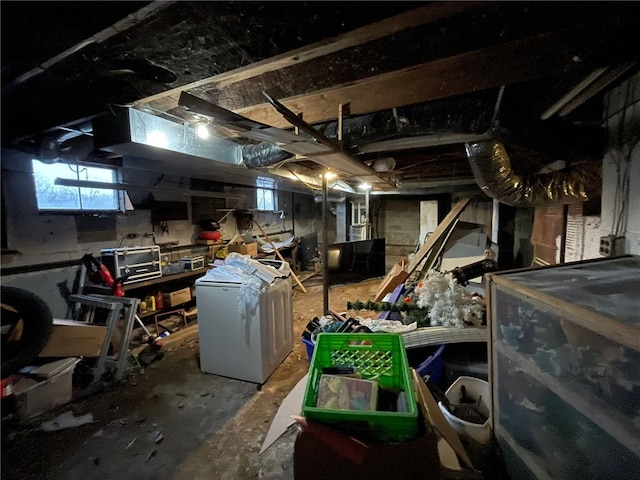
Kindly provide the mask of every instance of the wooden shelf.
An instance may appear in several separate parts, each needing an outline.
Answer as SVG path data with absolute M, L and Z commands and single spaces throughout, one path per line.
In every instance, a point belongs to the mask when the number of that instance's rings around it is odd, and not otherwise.
M 504 441 L 514 452 L 519 458 L 523 460 L 526 465 L 538 480 L 552 480 L 552 478 L 543 466 L 543 462 L 541 458 L 528 450 L 520 446 L 512 437 L 506 429 L 499 427 L 496 433 L 502 441 Z
M 496 342 L 494 346 L 498 352 L 513 362 L 524 371 L 595 424 L 635 454 L 640 456 L 640 440 L 637 433 L 630 420 L 614 408 L 575 381 L 560 380 L 555 376 L 542 372 L 534 362 L 500 342 Z
M 190 309 L 188 311 L 187 307 L 194 298 L 182 304 L 174 306 L 169 307 L 165 307 L 151 311 L 147 311 L 143 313 L 137 313 L 138 317 L 141 319 L 153 316 L 160 314 L 167 313 L 176 310 L 182 310 L 185 312 L 185 316 L 189 316 L 193 314 Z
M 156 278 L 124 285 L 123 289 L 125 292 L 155 285 L 162 284 L 182 279 L 186 279 L 190 278 L 203 276 L 206 272 L 208 268 L 201 268 L 201 269 L 194 271 L 183 272 L 178 274 L 166 275 Z

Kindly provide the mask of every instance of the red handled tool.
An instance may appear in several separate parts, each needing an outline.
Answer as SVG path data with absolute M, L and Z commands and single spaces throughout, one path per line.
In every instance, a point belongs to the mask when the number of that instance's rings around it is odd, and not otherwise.
M 124 297 L 123 283 L 129 277 L 128 273 L 114 280 L 113 276 L 106 266 L 99 260 L 94 257 L 91 253 L 87 253 L 82 257 L 82 261 L 90 277 L 95 281 L 99 280 L 107 286 L 111 288 L 114 296 L 119 297 Z

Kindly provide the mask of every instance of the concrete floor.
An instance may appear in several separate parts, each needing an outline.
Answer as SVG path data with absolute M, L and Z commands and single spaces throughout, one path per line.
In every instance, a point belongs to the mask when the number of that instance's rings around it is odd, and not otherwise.
M 14 427 L 3 427 L 2 478 L 8 480 L 50 479 L 55 480 L 96 480 L 117 478 L 138 479 L 293 479 L 293 445 L 298 430 L 293 426 L 267 450 L 259 455 L 263 440 L 283 399 L 308 371 L 306 351 L 299 338 L 308 321 L 322 313 L 322 287 L 320 277 L 313 277 L 305 282 L 307 293 L 294 288 L 294 350 L 260 389 L 254 384 L 200 372 L 198 337 L 194 335 L 168 345 L 166 355 L 123 384 L 73 402 L 51 412 L 39 420 L 49 420 L 70 409 L 77 416 L 92 412 L 96 422 L 50 433 L 39 430 L 40 422 Z M 337 311 L 344 311 L 347 301 L 370 299 L 375 295 L 380 278 L 355 284 L 332 287 L 329 296 L 329 307 Z

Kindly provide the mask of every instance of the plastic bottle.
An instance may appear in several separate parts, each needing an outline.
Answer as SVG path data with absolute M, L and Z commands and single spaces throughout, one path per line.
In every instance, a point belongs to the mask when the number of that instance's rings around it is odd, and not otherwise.
M 158 310 L 159 310 L 164 308 L 163 303 L 163 295 L 161 291 L 157 291 L 154 296 L 155 300 L 155 305 Z
M 148 296 L 145 298 L 145 302 L 149 311 L 154 311 L 156 310 L 155 297 L 153 296 Z

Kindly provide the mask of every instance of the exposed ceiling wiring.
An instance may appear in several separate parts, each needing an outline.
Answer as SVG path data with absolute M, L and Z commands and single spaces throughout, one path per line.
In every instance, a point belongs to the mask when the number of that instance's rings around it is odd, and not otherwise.
M 286 167 L 286 170 L 298 180 L 308 188 L 315 191 L 319 191 L 322 190 L 321 188 L 306 182 L 300 177 L 292 170 L 288 167 Z

